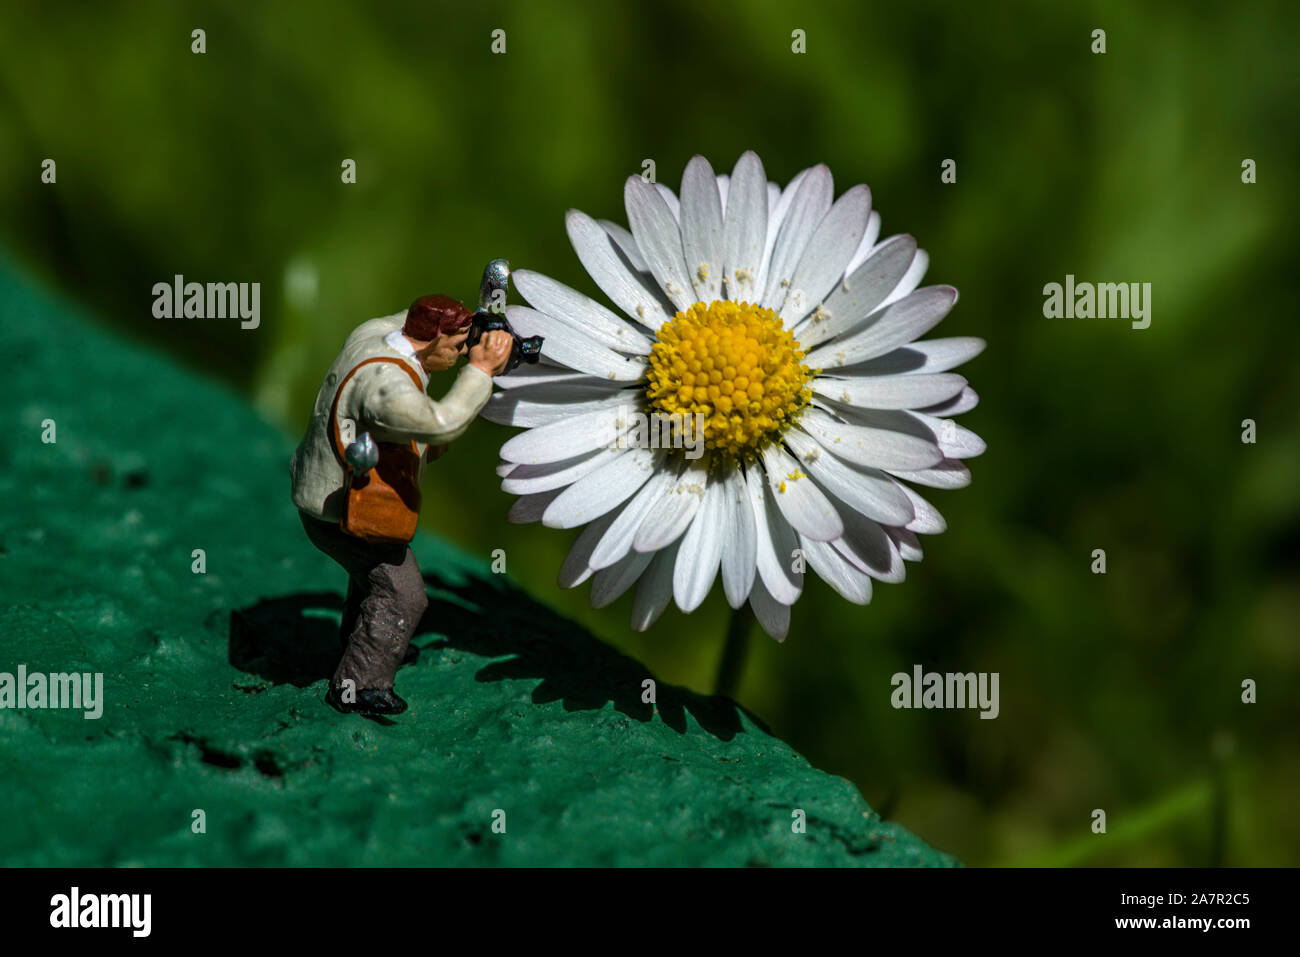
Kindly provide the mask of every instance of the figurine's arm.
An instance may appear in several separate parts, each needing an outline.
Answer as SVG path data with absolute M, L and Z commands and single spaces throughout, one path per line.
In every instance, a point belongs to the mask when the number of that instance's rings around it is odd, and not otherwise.
M 357 411 L 361 427 L 372 434 L 377 441 L 389 442 L 413 440 L 434 445 L 444 445 L 459 437 L 487 403 L 492 391 L 492 377 L 471 364 L 463 367 L 452 387 L 440 401 L 433 400 L 415 385 L 405 371 L 385 363 L 376 363 L 356 375 L 352 405 Z

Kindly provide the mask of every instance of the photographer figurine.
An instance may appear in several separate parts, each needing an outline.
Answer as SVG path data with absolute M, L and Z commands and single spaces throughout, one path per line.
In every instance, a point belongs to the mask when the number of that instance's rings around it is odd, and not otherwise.
M 349 583 L 340 634 L 343 653 L 326 698 L 339 711 L 379 715 L 400 714 L 408 706 L 392 689 L 397 668 L 419 652 L 409 644 L 427 604 L 424 581 L 408 543 L 414 533 L 420 505 L 419 483 L 425 463 L 440 456 L 448 443 L 459 437 L 489 400 L 493 381 L 520 352 L 520 340 L 505 328 L 481 329 L 472 346 L 468 341 L 475 314 L 455 299 L 436 294 L 417 299 L 406 312 L 367 321 L 353 331 L 330 368 L 316 397 L 312 419 L 291 463 L 292 497 L 310 541 L 347 571 Z M 448 370 L 465 354 L 469 361 L 440 402 L 426 395 L 430 373 Z M 494 266 L 502 288 L 508 273 L 500 260 Z

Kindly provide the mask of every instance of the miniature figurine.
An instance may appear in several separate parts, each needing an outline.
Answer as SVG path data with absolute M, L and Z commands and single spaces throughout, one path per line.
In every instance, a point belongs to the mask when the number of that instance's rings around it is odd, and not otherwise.
M 409 644 L 427 604 L 424 581 L 408 543 L 414 535 L 420 506 L 419 484 L 425 462 L 436 460 L 482 410 L 492 391 L 492 378 L 522 361 L 537 362 L 541 340 L 525 343 L 486 309 L 494 296 L 502 299 L 509 272 L 504 260 L 495 260 L 484 273 L 479 314 L 444 294 L 419 297 L 405 312 L 364 322 L 349 335 L 317 394 L 312 419 L 291 463 L 292 497 L 310 541 L 348 572 L 349 582 L 340 630 L 343 654 L 325 700 L 340 711 L 376 715 L 401 714 L 408 705 L 393 689 L 397 667 L 419 655 Z M 463 354 L 469 359 L 441 402 L 426 395 L 430 373 L 451 369 Z

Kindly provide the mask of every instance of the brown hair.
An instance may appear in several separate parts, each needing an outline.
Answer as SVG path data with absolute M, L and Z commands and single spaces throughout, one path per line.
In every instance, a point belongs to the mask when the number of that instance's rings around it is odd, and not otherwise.
M 445 295 L 435 294 L 420 297 L 413 302 L 408 310 L 403 329 L 404 334 L 417 341 L 431 341 L 442 335 L 455 334 L 467 328 L 472 320 L 473 313 L 461 303 Z

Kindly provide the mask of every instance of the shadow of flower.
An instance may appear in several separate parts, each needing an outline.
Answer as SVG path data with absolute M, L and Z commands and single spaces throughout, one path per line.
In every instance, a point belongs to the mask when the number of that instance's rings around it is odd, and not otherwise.
M 643 665 L 594 637 L 579 625 L 560 616 L 503 578 L 487 578 L 448 572 L 424 574 L 431 603 L 417 628 L 413 643 L 426 649 L 448 648 L 489 659 L 475 676 L 479 682 L 539 679 L 530 696 L 535 705 L 560 701 L 568 711 L 599 710 L 611 701 L 618 712 L 644 723 L 658 718 L 681 735 L 689 732 L 688 715 L 707 733 L 726 741 L 742 731 L 741 708 L 729 698 L 704 695 L 657 681 Z M 303 592 L 263 600 L 231 613 L 228 658 L 233 667 L 273 682 L 303 688 L 331 676 L 339 661 L 339 621 L 344 598 L 335 592 Z M 654 680 L 655 703 L 644 701 L 647 680 Z M 752 714 L 744 712 L 764 732 L 768 728 Z

